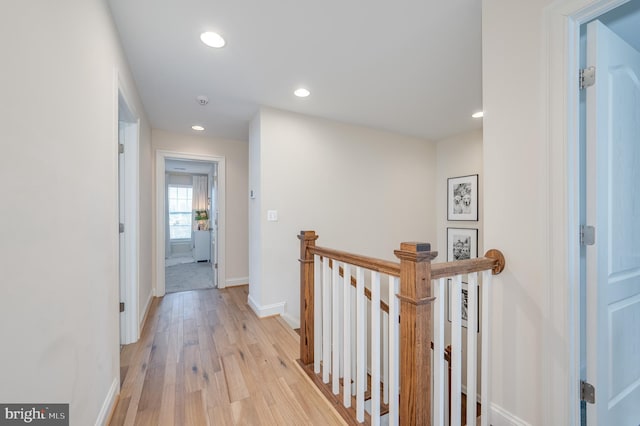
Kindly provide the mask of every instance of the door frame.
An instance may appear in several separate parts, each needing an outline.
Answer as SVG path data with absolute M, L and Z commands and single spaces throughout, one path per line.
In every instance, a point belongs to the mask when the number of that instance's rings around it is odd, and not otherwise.
M 165 160 L 170 159 L 175 159 L 191 161 L 201 161 L 218 164 L 218 248 L 218 288 L 224 288 L 226 284 L 225 239 L 226 221 L 225 215 L 226 209 L 225 195 L 226 185 L 225 179 L 226 175 L 225 157 L 165 150 L 156 149 L 155 164 L 156 171 L 155 182 L 155 203 L 156 207 L 155 224 L 155 264 L 154 295 L 160 297 L 165 295 L 165 231 L 166 227 L 165 208 Z
M 124 239 L 125 252 L 124 261 L 125 276 L 124 293 L 120 295 L 120 302 L 125 302 L 125 309 L 119 319 L 123 323 L 120 329 L 120 344 L 129 344 L 137 341 L 140 335 L 139 310 L 139 242 L 140 236 L 139 193 L 139 156 L 140 122 L 139 115 L 131 102 L 126 88 L 117 70 L 116 77 L 117 81 L 115 125 L 116 129 L 116 144 L 113 151 L 118 155 L 120 117 L 124 115 L 126 126 L 124 130 L 124 176 L 125 184 L 123 197 L 124 201 L 124 222 L 125 226 Z M 119 211 L 117 200 L 116 206 L 118 222 L 119 222 Z M 120 190 L 116 178 L 117 194 Z M 116 156 L 116 170 L 118 167 L 118 160 Z M 118 255 L 118 265 L 120 265 L 120 255 Z M 119 200 L 119 194 L 115 199 Z
M 567 420 L 563 424 L 580 425 L 580 394 L 579 390 L 581 354 L 580 321 L 581 308 L 579 227 L 580 223 L 580 115 L 579 88 L 577 83 L 580 66 L 580 26 L 629 1 L 625 0 L 572 0 L 554 2 L 544 10 L 542 84 L 545 112 L 543 116 L 546 135 L 547 169 L 546 189 L 548 206 L 546 221 L 548 225 L 548 270 L 545 275 L 550 284 L 543 305 L 545 322 L 543 326 L 543 342 L 546 350 L 542 350 L 543 375 L 543 406 L 548 407 L 544 414 L 544 424 L 553 424 L 559 419 Z

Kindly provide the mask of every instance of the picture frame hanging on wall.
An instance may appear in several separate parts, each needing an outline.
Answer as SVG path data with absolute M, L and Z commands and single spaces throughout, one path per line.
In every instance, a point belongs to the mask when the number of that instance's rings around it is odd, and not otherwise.
M 478 221 L 478 174 L 449 178 L 447 182 L 447 221 Z
M 447 261 L 465 260 L 478 257 L 478 229 L 474 228 L 447 228 Z
M 468 283 L 463 281 L 461 287 L 461 323 L 464 328 L 468 328 Z M 452 322 L 451 312 L 453 311 L 453 301 L 451 295 L 452 291 L 452 279 L 447 279 L 447 289 L 446 293 L 447 299 L 448 322 Z M 477 285 L 477 307 L 476 311 L 477 315 L 477 328 L 476 332 L 480 332 L 480 289 Z

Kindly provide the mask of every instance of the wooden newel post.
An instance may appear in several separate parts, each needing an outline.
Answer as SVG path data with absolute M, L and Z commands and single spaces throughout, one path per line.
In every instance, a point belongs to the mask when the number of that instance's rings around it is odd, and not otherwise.
M 400 425 L 431 425 L 431 349 L 430 344 L 433 338 L 432 317 L 432 309 L 431 260 L 437 256 L 437 252 L 432 252 L 430 244 L 426 243 L 407 242 L 401 244 L 400 250 L 396 250 L 395 254 L 400 260 L 400 292 L 398 296 L 400 304 L 400 405 Z
M 314 256 L 307 248 L 314 246 L 318 237 L 314 231 L 301 231 L 297 238 L 300 240 L 300 256 L 299 260 L 300 264 L 300 360 L 305 366 L 314 363 Z

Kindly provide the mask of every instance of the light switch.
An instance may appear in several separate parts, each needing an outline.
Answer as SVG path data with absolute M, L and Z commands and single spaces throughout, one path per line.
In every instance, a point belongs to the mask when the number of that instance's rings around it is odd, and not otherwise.
M 278 219 L 278 211 L 276 210 L 268 210 L 267 213 L 267 221 L 277 221 Z

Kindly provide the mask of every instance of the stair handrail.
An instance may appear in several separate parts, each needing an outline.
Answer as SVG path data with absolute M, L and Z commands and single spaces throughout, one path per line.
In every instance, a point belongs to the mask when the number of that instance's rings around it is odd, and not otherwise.
M 399 263 L 350 253 L 338 250 L 316 246 L 317 234 L 312 230 L 300 232 L 298 236 L 300 243 L 300 363 L 304 365 L 314 364 L 314 256 L 318 255 L 392 276 L 400 277 L 400 289 L 396 295 L 400 303 L 400 380 L 402 392 L 399 413 L 401 423 L 410 425 L 417 424 L 431 424 L 431 346 L 423 342 L 431 342 L 433 338 L 432 315 L 432 303 L 435 299 L 432 294 L 432 280 L 456 276 L 462 274 L 491 270 L 494 275 L 499 274 L 505 268 L 505 258 L 499 250 L 493 249 L 486 252 L 484 257 L 443 263 L 430 263 L 438 255 L 438 251 L 431 251 L 430 243 L 406 242 L 400 243 L 400 249 L 393 252 L 400 259 Z

